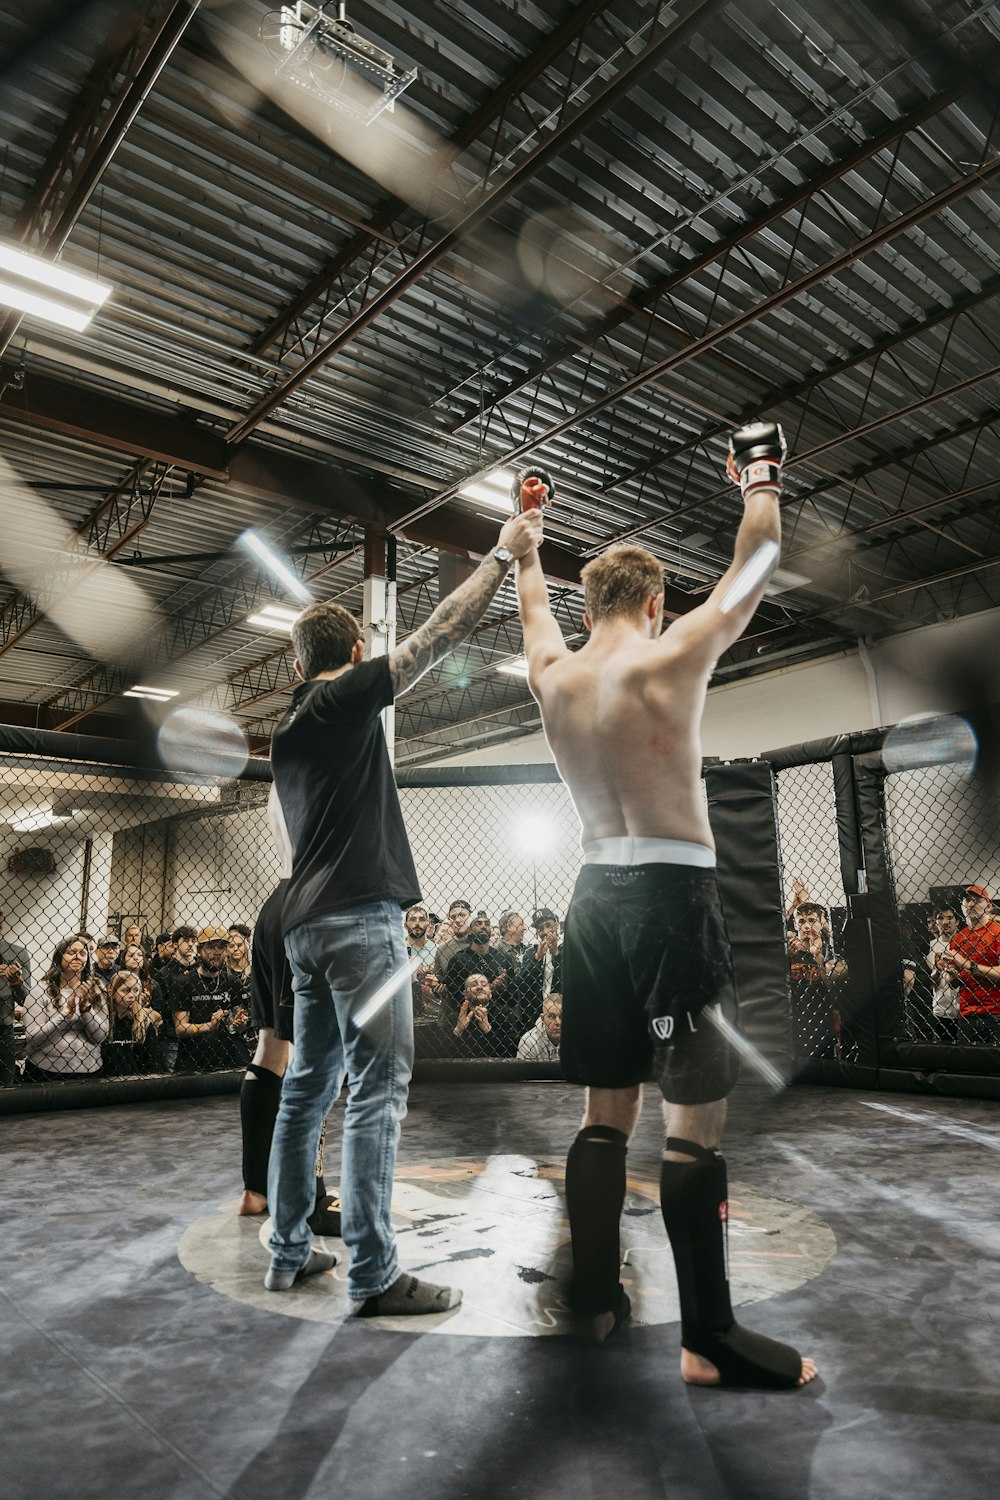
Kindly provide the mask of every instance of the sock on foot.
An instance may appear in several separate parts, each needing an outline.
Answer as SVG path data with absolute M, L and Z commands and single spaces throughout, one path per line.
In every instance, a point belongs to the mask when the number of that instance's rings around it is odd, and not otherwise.
M 266 1274 L 264 1284 L 268 1291 L 288 1291 L 297 1283 L 309 1277 L 332 1270 L 337 1265 L 337 1256 L 313 1249 L 304 1265 L 297 1270 L 290 1270 L 270 1268 Z
M 463 1296 L 459 1290 L 420 1281 L 414 1276 L 403 1273 L 378 1297 L 368 1297 L 357 1309 L 356 1315 L 362 1317 L 413 1315 L 422 1315 L 445 1312 L 460 1305 Z

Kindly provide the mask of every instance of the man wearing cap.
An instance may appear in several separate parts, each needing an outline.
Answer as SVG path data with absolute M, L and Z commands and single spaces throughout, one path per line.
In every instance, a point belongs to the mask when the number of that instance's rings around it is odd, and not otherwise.
M 216 925 L 203 928 L 197 935 L 197 963 L 175 982 L 170 998 L 174 1029 L 180 1045 L 177 1063 L 177 1071 L 207 1071 L 221 1068 L 246 1066 L 247 1054 L 242 1037 L 248 1026 L 248 1014 L 236 1001 L 235 991 L 240 983 L 238 976 L 231 975 L 225 966 L 228 937 L 226 928 Z
M 97 941 L 93 962 L 92 978 L 100 994 L 106 1002 L 110 981 L 120 968 L 121 946 L 118 937 L 111 933 L 107 933 Z
M 175 946 L 173 933 L 168 931 L 158 935 L 155 942 L 155 951 L 151 963 L 152 969 L 157 972 L 165 967 L 175 955 Z
M 1000 1046 L 1000 923 L 995 919 L 989 890 L 983 885 L 968 885 L 963 891 L 961 903 L 966 925 L 952 936 L 947 952 L 940 959 L 941 966 L 955 976 L 958 982 L 959 1013 L 958 1040 Z

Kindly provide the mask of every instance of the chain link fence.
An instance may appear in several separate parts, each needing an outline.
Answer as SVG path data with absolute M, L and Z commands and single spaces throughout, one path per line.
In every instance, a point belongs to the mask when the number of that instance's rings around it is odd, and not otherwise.
M 776 807 L 785 916 L 785 941 L 788 969 L 788 991 L 794 1050 L 798 1059 L 856 1060 L 856 1044 L 845 1021 L 844 993 L 847 969 L 843 951 L 847 906 L 841 873 L 832 764 L 825 762 L 792 766 L 776 775 Z
M 0 1091 L 113 1079 L 180 1079 L 242 1071 L 257 1044 L 250 1004 L 251 936 L 260 909 L 280 871 L 265 817 L 270 768 L 257 762 L 238 780 L 67 759 L 18 749 L 0 752 Z M 1000 930 L 991 899 L 1000 884 L 1000 841 L 992 837 L 997 801 L 959 765 L 939 763 L 886 772 L 878 757 L 882 731 L 766 756 L 774 773 L 774 817 L 783 901 L 755 925 L 774 923 L 775 975 L 761 993 L 801 1064 L 942 1068 L 979 1073 L 999 1072 Z M 561 929 L 580 861 L 578 819 L 552 766 L 403 772 L 399 792 L 423 891 L 422 904 L 405 915 L 418 1061 L 518 1061 L 556 1069 L 561 1028 Z

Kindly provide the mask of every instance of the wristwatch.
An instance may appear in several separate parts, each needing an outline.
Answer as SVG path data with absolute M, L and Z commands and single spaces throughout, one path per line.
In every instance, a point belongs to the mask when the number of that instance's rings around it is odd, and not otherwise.
M 491 550 L 491 556 L 502 565 L 506 567 L 510 565 L 515 558 L 510 548 L 505 545 L 498 545 Z

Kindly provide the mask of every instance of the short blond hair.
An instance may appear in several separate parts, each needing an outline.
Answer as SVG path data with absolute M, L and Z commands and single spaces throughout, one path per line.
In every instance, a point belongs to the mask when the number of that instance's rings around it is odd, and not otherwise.
M 664 568 L 652 553 L 640 546 L 621 545 L 612 547 L 584 567 L 581 574 L 586 612 L 592 623 L 615 616 L 631 616 L 639 613 L 649 598 L 662 592 L 664 588 Z

